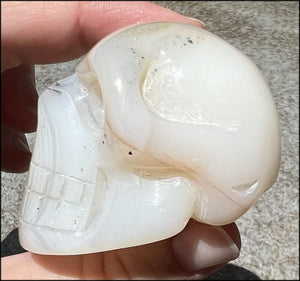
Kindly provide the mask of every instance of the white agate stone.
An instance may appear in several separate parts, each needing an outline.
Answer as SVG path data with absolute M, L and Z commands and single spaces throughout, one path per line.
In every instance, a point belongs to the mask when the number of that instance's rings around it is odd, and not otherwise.
M 114 33 L 98 43 L 78 66 L 75 74 L 55 83 L 42 93 L 39 100 L 37 133 L 20 220 L 19 231 L 21 245 L 26 249 L 35 253 L 65 255 L 97 252 L 139 245 L 161 240 L 177 234 L 185 227 L 190 218 L 212 225 L 223 225 L 234 221 L 249 209 L 264 191 L 273 185 L 278 173 L 280 161 L 280 138 L 278 118 L 272 96 L 264 79 L 255 65 L 239 51 L 216 36 L 200 28 L 184 24 L 162 22 L 132 26 Z

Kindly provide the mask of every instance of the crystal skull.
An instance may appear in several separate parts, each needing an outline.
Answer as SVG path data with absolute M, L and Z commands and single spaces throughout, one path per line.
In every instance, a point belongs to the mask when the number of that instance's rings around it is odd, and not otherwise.
M 280 138 L 278 118 L 274 101 L 266 83 L 258 68 L 244 55 L 234 47 L 206 30 L 185 24 L 168 22 L 157 22 L 127 27 L 110 35 L 99 42 L 77 66 L 75 74 L 53 84 L 39 96 L 38 126 L 20 218 L 19 231 L 21 245 L 29 251 L 44 254 L 64 255 L 90 253 L 139 245 L 164 239 L 179 233 L 191 218 L 211 225 L 223 225 L 234 221 L 249 209 L 258 199 L 263 192 L 272 186 L 277 177 L 280 163 Z

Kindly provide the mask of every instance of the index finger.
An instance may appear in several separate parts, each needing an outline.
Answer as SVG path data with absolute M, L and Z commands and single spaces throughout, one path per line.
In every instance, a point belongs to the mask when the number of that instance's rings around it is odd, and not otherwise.
M 30 2 L 24 1 L 7 1 L 2 3 L 2 15 L 1 36 L 2 42 L 1 59 L 2 57 L 1 70 L 3 71 L 8 68 L 16 67 L 23 63 L 30 64 L 40 64 L 60 62 L 70 60 L 80 56 L 89 50 L 95 43 L 108 34 L 123 27 L 137 23 L 142 23 L 154 21 L 174 21 L 187 23 L 203 27 L 202 22 L 187 18 L 175 12 L 148 2 L 122 1 L 81 1 L 53 1 L 34 1 Z

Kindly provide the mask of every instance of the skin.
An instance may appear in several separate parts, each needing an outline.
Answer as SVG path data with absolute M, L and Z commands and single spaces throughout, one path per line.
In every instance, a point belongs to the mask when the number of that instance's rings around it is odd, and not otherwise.
M 74 59 L 84 54 L 96 43 L 101 39 L 112 32 L 129 25 L 138 23 L 154 21 L 172 21 L 183 22 L 202 27 L 204 25 L 199 21 L 187 18 L 174 12 L 147 2 L 62 2 L 48 2 L 2 1 L 1 6 L 1 113 L 1 170 L 8 172 L 24 172 L 28 170 L 31 156 L 24 133 L 35 132 L 37 124 L 37 96 L 34 79 L 34 64 L 57 63 Z M 230 244 L 239 250 L 241 246 L 239 231 L 234 223 L 224 226 L 214 227 L 191 220 L 183 231 L 171 238 L 154 243 L 135 247 L 92 254 L 68 256 L 56 256 L 40 255 L 28 252 L 7 257 L 1 259 L 1 279 L 144 279 L 164 279 L 203 278 L 237 257 L 239 253 L 231 250 Z

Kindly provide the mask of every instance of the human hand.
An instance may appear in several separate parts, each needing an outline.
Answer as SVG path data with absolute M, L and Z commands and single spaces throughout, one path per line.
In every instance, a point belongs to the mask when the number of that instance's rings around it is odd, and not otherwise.
M 174 21 L 183 22 L 203 27 L 201 23 L 187 18 L 164 8 L 145 2 L 20 2 L 2 2 L 1 63 L 2 86 L 1 105 L 2 112 L 1 157 L 2 170 L 9 172 L 23 172 L 28 170 L 31 155 L 26 140 L 24 133 L 35 131 L 37 122 L 37 96 L 34 83 L 34 64 L 40 64 L 60 62 L 70 60 L 80 56 L 87 52 L 95 43 L 108 34 L 118 29 L 132 24 L 153 21 Z M 137 278 L 158 279 L 182 279 L 192 277 L 202 278 L 218 269 L 231 260 L 237 258 L 241 244 L 238 230 L 235 223 L 220 227 L 210 226 L 191 220 L 183 231 L 175 236 L 165 240 L 141 246 L 92 254 L 71 256 L 52 256 L 27 253 L 2 258 L 2 279 L 57 279 L 68 278 L 91 279 L 120 279 L 124 278 L 133 279 Z

